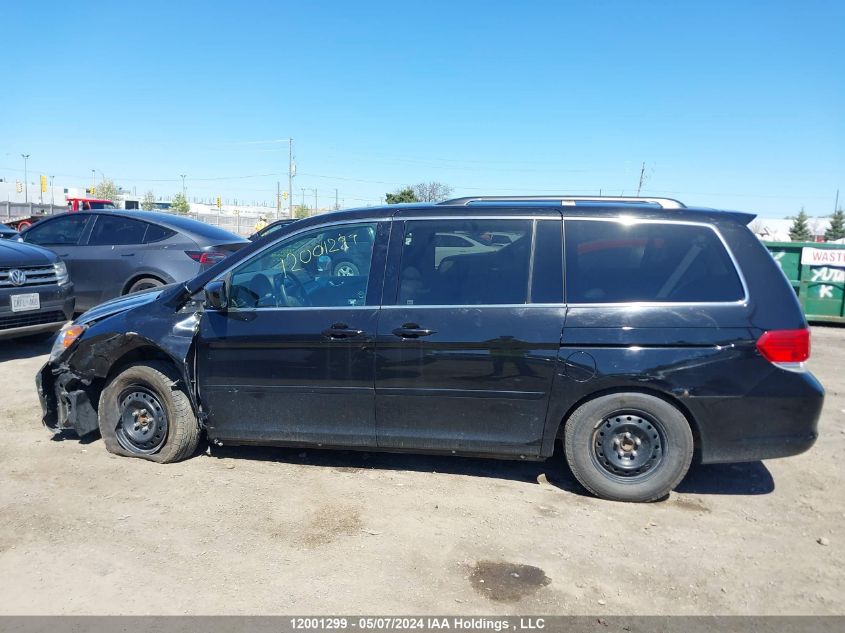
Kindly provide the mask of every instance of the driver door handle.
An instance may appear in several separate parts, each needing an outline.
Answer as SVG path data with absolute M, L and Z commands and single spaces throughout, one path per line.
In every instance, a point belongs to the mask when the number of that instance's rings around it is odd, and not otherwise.
M 364 331 L 359 329 L 350 328 L 344 323 L 337 323 L 322 332 L 323 336 L 333 339 L 340 339 L 360 337 L 364 334 Z
M 416 323 L 405 323 L 402 327 L 394 329 L 392 332 L 395 336 L 402 338 L 409 338 L 413 339 L 430 335 L 436 333 L 436 330 L 421 328 Z

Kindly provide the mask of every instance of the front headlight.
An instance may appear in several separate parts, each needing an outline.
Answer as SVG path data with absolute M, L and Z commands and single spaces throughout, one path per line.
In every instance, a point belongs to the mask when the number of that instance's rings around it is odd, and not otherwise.
M 50 356 L 50 360 L 55 360 L 79 338 L 84 332 L 87 327 L 86 325 L 78 325 L 68 321 L 61 329 L 53 345 Z
M 60 260 L 53 264 L 56 278 L 58 284 L 66 284 L 69 280 L 69 276 L 66 264 Z

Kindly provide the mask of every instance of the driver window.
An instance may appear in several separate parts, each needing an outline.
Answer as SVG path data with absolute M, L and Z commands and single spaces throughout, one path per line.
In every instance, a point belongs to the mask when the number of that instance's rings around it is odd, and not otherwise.
M 243 309 L 288 307 L 343 307 L 365 305 L 376 230 L 376 223 L 338 225 L 323 227 L 287 238 L 236 268 L 232 274 L 229 294 L 231 307 Z

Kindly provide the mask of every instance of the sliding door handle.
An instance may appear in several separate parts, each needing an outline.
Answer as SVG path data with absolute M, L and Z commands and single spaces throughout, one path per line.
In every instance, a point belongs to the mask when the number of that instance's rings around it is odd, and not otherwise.
M 402 338 L 408 338 L 413 339 L 431 335 L 436 333 L 436 330 L 421 328 L 416 324 L 408 323 L 399 328 L 394 329 L 392 332 L 395 336 Z

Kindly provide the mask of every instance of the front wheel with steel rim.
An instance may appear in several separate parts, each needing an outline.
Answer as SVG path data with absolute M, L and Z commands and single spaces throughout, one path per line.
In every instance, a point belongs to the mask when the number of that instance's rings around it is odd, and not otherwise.
M 167 438 L 168 426 L 167 414 L 156 393 L 140 384 L 135 384 L 126 388 L 118 398 L 119 408 L 119 419 L 116 429 L 116 436 L 120 445 L 128 451 L 143 454 L 153 454 L 159 450 Z
M 653 501 L 665 497 L 680 483 L 689 468 L 693 452 L 693 439 L 689 423 L 684 415 L 670 403 L 658 397 L 641 393 L 616 393 L 595 398 L 583 404 L 565 421 L 564 444 L 567 460 L 574 475 L 587 490 L 602 498 L 621 501 Z
M 107 450 L 116 454 L 137 457 L 163 463 L 181 460 L 193 454 L 199 442 L 199 426 L 188 396 L 181 386 L 182 380 L 173 366 L 162 361 L 149 361 L 126 366 L 111 379 L 102 392 L 98 410 L 99 426 Z

